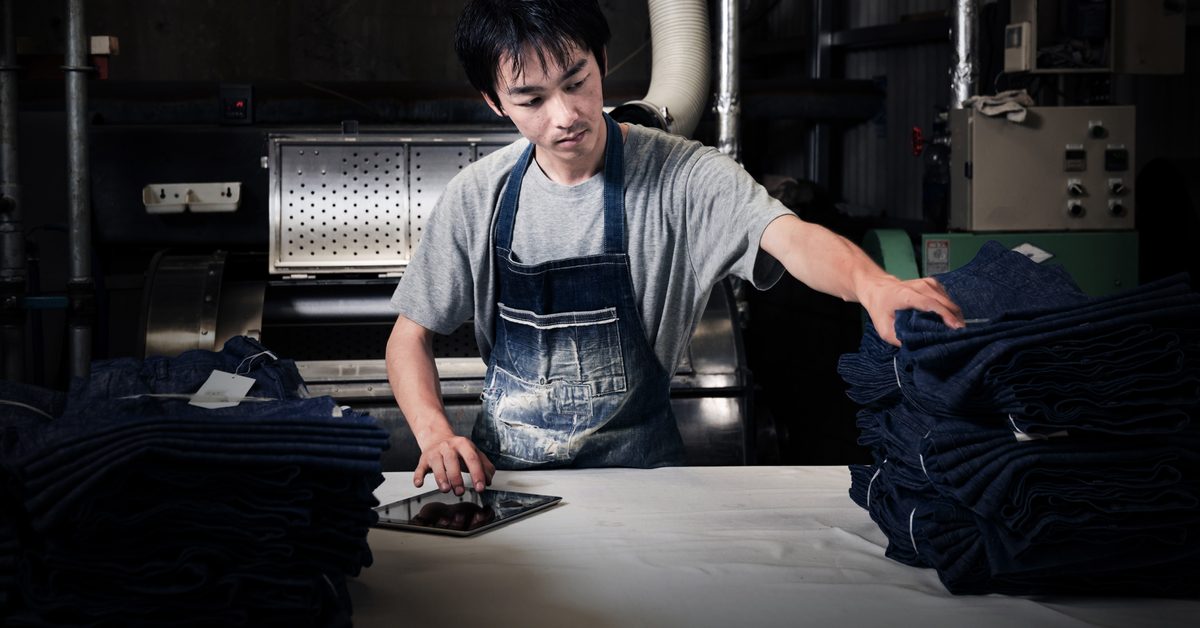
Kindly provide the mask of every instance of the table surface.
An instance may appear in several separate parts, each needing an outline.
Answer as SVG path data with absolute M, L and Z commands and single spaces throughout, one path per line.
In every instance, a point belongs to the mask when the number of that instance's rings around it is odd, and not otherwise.
M 848 498 L 850 475 L 845 467 L 681 467 L 651 470 L 611 469 L 497 473 L 493 489 L 562 496 L 558 506 L 468 538 L 376 528 L 368 535 L 375 564 L 349 583 L 358 628 L 405 625 L 432 626 L 722 626 L 972 626 L 1074 626 L 1151 627 L 1200 625 L 1200 601 L 1126 598 L 951 596 L 931 569 L 910 568 L 883 556 L 888 541 L 868 515 Z M 411 473 L 391 473 L 375 493 L 383 504 L 424 492 L 412 486 Z

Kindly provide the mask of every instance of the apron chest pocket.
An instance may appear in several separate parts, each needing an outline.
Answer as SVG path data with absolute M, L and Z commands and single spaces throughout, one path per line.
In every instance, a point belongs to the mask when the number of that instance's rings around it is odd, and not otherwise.
M 530 383 L 547 384 L 558 381 L 591 386 L 593 397 L 626 391 L 625 371 L 616 308 L 588 311 L 559 313 L 542 315 L 529 311 L 511 308 L 500 303 L 498 327 L 503 335 L 502 341 L 513 372 L 520 378 Z

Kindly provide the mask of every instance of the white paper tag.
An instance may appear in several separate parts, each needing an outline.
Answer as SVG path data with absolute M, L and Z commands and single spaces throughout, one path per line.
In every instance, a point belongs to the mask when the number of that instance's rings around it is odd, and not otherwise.
M 1055 255 L 1030 243 L 1024 243 L 1011 250 L 1022 254 L 1039 264 L 1054 257 Z
M 195 394 L 188 404 L 211 409 L 237 406 L 256 381 L 252 378 L 246 377 L 225 372 L 214 370 L 208 379 Z M 212 399 L 212 401 L 204 401 L 204 399 Z

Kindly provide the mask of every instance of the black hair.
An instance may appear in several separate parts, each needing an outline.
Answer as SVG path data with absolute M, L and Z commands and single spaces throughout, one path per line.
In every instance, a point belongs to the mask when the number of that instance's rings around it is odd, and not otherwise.
M 529 61 L 526 57 L 526 45 L 531 44 L 544 71 L 548 72 L 551 59 L 558 67 L 566 68 L 571 62 L 570 54 L 576 45 L 592 52 L 603 76 L 605 68 L 605 47 L 611 36 L 610 28 L 596 0 L 471 0 L 458 19 L 455 36 L 456 53 L 473 87 L 487 95 L 496 106 L 502 110 L 496 91 L 501 60 L 506 54 L 511 61 L 513 76 L 519 76 Z

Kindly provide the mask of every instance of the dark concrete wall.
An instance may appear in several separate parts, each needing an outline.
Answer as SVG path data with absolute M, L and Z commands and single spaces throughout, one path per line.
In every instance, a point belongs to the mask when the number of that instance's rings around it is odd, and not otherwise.
M 92 0 L 86 3 L 86 23 L 89 34 L 116 36 L 120 42 L 120 55 L 110 61 L 110 78 L 118 80 L 254 82 L 265 80 L 342 81 L 466 81 L 452 49 L 455 22 L 467 0 Z M 17 35 L 37 52 L 63 52 L 64 1 L 16 2 Z M 648 9 L 645 0 L 601 0 L 601 5 L 614 31 L 609 54 L 613 64 L 625 58 L 649 37 Z M 649 78 L 649 46 L 620 70 L 620 80 L 644 80 Z

